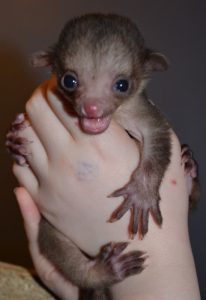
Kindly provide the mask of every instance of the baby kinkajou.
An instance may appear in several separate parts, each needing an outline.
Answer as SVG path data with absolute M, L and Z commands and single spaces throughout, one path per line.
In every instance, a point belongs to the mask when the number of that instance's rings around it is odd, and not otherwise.
M 126 18 L 114 15 L 92 14 L 73 19 L 67 23 L 60 35 L 58 42 L 47 51 L 37 53 L 33 56 L 32 63 L 35 67 L 50 66 L 57 77 L 59 90 L 67 101 L 71 102 L 74 109 L 79 117 L 79 121 L 83 130 L 90 134 L 98 134 L 106 130 L 110 123 L 111 118 L 115 118 L 120 124 L 131 136 L 139 141 L 141 154 L 141 159 L 138 167 L 133 173 L 129 182 L 122 188 L 112 193 L 111 197 L 123 196 L 125 200 L 121 206 L 112 214 L 111 221 L 119 220 L 130 208 L 132 212 L 132 219 L 131 234 L 135 235 L 138 231 L 141 238 L 147 233 L 149 213 L 151 213 L 156 223 L 161 226 L 162 218 L 159 206 L 159 190 L 160 184 L 170 160 L 170 126 L 163 115 L 154 104 L 147 99 L 145 92 L 145 86 L 152 72 L 166 70 L 168 66 L 165 56 L 156 51 L 146 48 L 144 40 L 135 24 Z
M 131 220 L 131 236 L 134 237 L 138 233 L 142 239 L 148 230 L 148 221 L 150 213 L 158 225 L 162 225 L 162 217 L 159 205 L 160 198 L 159 190 L 162 179 L 170 161 L 171 145 L 170 135 L 171 131 L 170 126 L 164 116 L 152 102 L 146 97 L 145 86 L 153 71 L 163 71 L 167 69 L 168 63 L 164 55 L 145 46 L 144 40 L 135 24 L 128 19 L 117 15 L 90 14 L 75 18 L 68 22 L 61 33 L 58 42 L 47 51 L 35 54 L 32 59 L 32 64 L 37 67 L 50 66 L 53 74 L 57 76 L 58 89 L 65 101 L 69 101 L 78 116 L 81 129 L 88 134 L 99 134 L 107 129 L 113 117 L 127 131 L 130 136 L 138 141 L 140 146 L 140 161 L 139 165 L 132 174 L 129 182 L 123 187 L 112 193 L 110 197 L 124 196 L 124 202 L 112 213 L 110 221 L 115 221 L 121 218 L 129 209 L 132 213 Z M 82 288 L 89 289 L 85 294 L 90 294 L 88 299 L 108 299 L 106 288 L 130 275 L 135 274 L 143 270 L 143 263 L 145 258 L 142 253 L 137 251 L 126 254 L 121 254 L 127 245 L 126 243 L 108 244 L 102 248 L 99 255 L 92 260 L 88 258 L 71 242 L 50 225 L 46 219 L 42 218 L 39 235 L 40 250 L 56 265 L 66 278 Z M 21 147 L 16 147 L 14 141 L 11 142 L 12 130 L 8 136 L 7 145 L 16 156 L 17 162 L 26 162 L 26 156 L 21 151 Z M 21 126 L 24 121 L 17 118 L 13 125 L 13 131 Z M 185 150 L 184 156 L 188 160 L 193 161 L 189 151 Z M 191 168 L 196 168 L 195 163 Z

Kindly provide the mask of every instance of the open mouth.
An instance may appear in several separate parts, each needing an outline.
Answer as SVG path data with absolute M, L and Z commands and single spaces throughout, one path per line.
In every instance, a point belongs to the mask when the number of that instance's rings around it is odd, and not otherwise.
M 91 118 L 81 117 L 80 119 L 80 123 L 82 128 L 84 132 L 92 134 L 96 134 L 100 133 L 104 131 L 108 128 L 109 125 L 111 120 L 111 116 L 107 116 L 105 117 L 95 118 Z

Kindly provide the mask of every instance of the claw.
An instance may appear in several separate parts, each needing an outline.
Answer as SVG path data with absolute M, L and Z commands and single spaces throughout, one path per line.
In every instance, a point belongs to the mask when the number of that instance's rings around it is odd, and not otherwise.
M 98 260 L 105 261 L 111 257 L 112 256 L 119 256 L 125 249 L 128 245 L 128 242 L 122 242 L 118 243 L 109 243 L 103 246 L 100 251 L 99 255 L 97 257 Z
M 21 166 L 28 166 L 27 159 L 27 157 L 29 154 L 26 147 L 25 146 L 29 143 L 30 143 L 27 139 L 19 136 L 19 131 L 27 127 L 29 123 L 28 123 L 26 119 L 26 115 L 23 113 L 19 113 L 16 117 L 14 121 L 12 122 L 11 127 L 9 131 L 6 136 L 6 140 L 5 144 L 8 151 L 12 156 L 15 162 Z
M 15 119 L 12 123 L 12 125 L 19 124 L 23 123 L 25 120 L 25 114 L 24 113 L 20 113 L 16 115 Z
M 130 226 L 131 228 L 130 232 L 130 236 L 133 240 L 136 235 L 138 231 L 138 208 L 134 206 L 133 207 L 133 213 Z
M 122 218 L 122 217 L 131 207 L 131 203 L 132 205 L 131 201 L 126 198 L 123 202 L 112 214 L 109 220 L 109 222 L 113 223 L 114 222 Z
M 148 227 L 149 213 L 149 209 L 141 209 L 140 211 L 139 209 L 138 220 L 139 220 L 138 224 L 138 228 L 135 228 L 135 233 L 138 229 L 138 233 L 139 239 L 141 239 L 142 240 L 148 231 Z
M 124 189 L 126 188 L 122 188 L 120 189 L 119 189 L 115 191 L 108 196 L 107 195 L 108 198 L 117 197 L 125 195 L 126 190 Z
M 19 155 L 15 154 L 12 154 L 12 156 L 15 162 L 19 165 L 23 167 L 28 167 L 29 166 L 27 162 L 27 161 L 24 156 Z
M 189 197 L 189 202 L 190 208 L 195 208 L 200 197 L 200 186 L 198 174 L 198 166 L 197 162 L 194 157 L 192 152 L 188 145 L 184 144 L 183 146 L 182 144 L 182 159 L 181 164 L 184 165 L 185 175 L 186 173 L 187 178 L 187 182 Z
M 153 218 L 153 219 L 158 226 L 161 226 L 163 221 L 162 215 L 158 205 L 156 207 L 152 207 L 150 210 L 151 214 Z
M 118 255 L 118 256 L 125 250 L 129 243 L 127 242 L 119 242 L 121 243 L 116 243 L 113 248 L 113 251 L 114 255 Z
M 21 130 L 27 127 L 28 126 L 27 121 L 26 114 L 24 113 L 21 113 L 17 114 L 14 120 L 11 125 L 10 131 L 13 132 Z
M 194 158 L 192 150 L 190 149 L 188 145 L 184 144 L 183 144 L 181 148 L 182 148 L 182 159 L 181 164 L 183 164 L 185 168 L 185 171 L 189 174 L 190 174 L 192 178 L 196 178 L 197 176 L 197 163 L 195 159 Z

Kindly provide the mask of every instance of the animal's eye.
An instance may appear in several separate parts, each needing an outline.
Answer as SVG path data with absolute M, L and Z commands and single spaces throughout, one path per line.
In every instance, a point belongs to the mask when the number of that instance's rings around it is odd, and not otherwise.
M 114 90 L 121 93 L 126 93 L 128 91 L 129 87 L 129 81 L 126 79 L 119 79 L 119 81 L 118 79 L 114 85 Z
M 61 83 L 63 87 L 64 88 L 69 91 L 72 92 L 74 92 L 78 86 L 78 81 L 75 75 L 71 74 L 65 74 L 62 78 Z

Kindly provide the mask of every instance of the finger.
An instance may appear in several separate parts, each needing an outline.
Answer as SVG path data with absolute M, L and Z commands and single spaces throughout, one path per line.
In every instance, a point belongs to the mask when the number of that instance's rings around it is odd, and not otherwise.
M 149 215 L 149 210 L 147 209 L 143 209 L 142 214 L 142 221 L 141 219 L 142 223 L 142 237 L 144 237 L 148 231 L 148 227 Z
M 130 209 L 131 205 L 131 202 L 127 197 L 122 203 L 112 214 L 109 220 L 110 223 L 111 221 L 111 223 L 116 221 L 122 218 L 123 215 Z
M 15 193 L 24 222 L 25 229 L 29 243 L 34 243 L 37 241 L 38 235 L 38 229 L 40 218 L 40 214 L 31 196 L 25 188 L 21 187 L 15 189 Z
M 158 226 L 161 226 L 163 220 L 162 217 L 161 211 L 160 210 L 158 202 L 157 204 L 150 209 L 151 214 L 153 218 L 153 219 Z
M 31 124 L 40 140 L 46 151 L 48 156 L 53 156 L 58 148 L 67 147 L 68 149 L 68 141 L 71 142 L 72 138 L 70 134 L 56 116 L 49 105 L 46 98 L 45 93 L 47 87 L 47 83 L 44 83 L 41 87 L 36 90 L 26 105 L 26 111 Z
M 77 300 L 79 299 L 78 294 L 79 296 L 78 288 L 75 286 L 69 281 L 64 278 L 52 264 L 39 253 L 38 252 L 39 256 L 38 257 L 35 253 L 35 257 L 33 254 L 33 261 L 38 274 L 43 282 L 52 292 L 60 298 L 57 299 L 68 299 Z
M 37 178 L 30 167 L 23 167 L 15 163 L 14 162 L 13 168 L 12 170 L 14 175 L 18 181 L 21 186 L 26 188 L 30 193 L 34 194 L 39 186 Z
M 132 215 L 130 227 L 130 235 L 131 239 L 134 239 L 138 231 L 138 222 L 139 224 L 138 211 L 139 211 L 137 207 L 133 206 L 132 211 Z
M 84 134 L 80 128 L 79 120 L 76 114 L 71 105 L 66 98 L 65 98 L 58 92 L 57 87 L 57 81 L 55 77 L 52 77 L 48 84 L 47 94 L 47 98 L 50 105 L 56 115 L 59 119 L 60 121 L 70 133 L 74 140 L 87 136 L 87 135 Z

